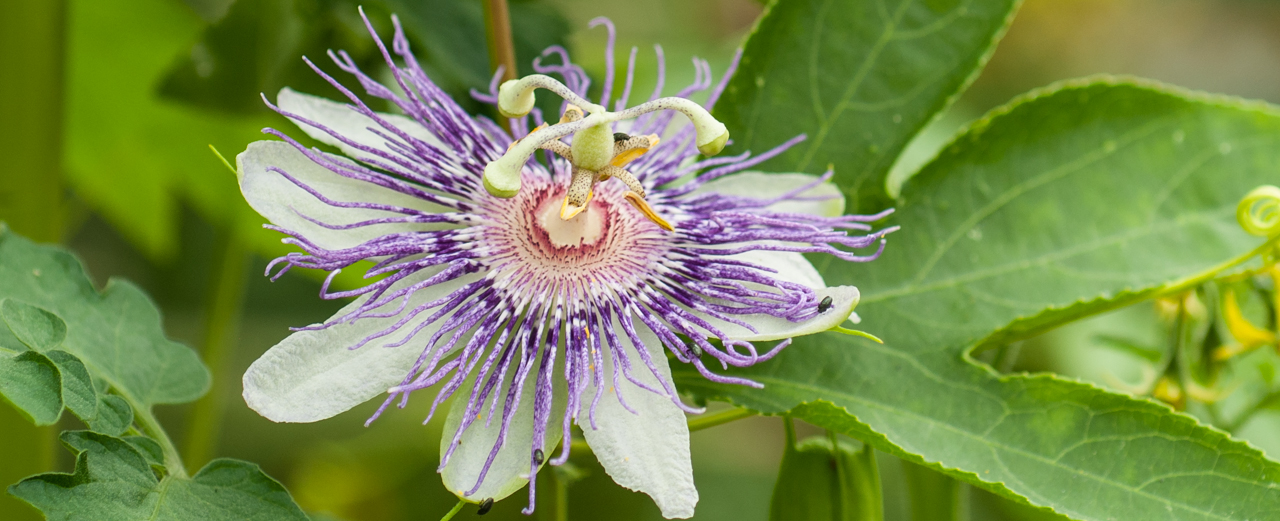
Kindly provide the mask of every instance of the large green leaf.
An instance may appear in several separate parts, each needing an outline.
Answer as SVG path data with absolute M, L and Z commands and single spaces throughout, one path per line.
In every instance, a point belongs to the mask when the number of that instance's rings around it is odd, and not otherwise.
M 710 384 L 683 367 L 676 379 L 685 389 L 770 413 L 788 412 L 809 422 L 857 436 L 874 446 L 1010 497 L 1081 519 L 1167 520 L 1265 519 L 1280 515 L 1280 466 L 1255 449 L 1166 406 L 1047 375 L 1000 375 L 967 359 L 967 351 L 996 334 L 1004 341 L 1194 281 L 1258 247 L 1262 240 L 1246 235 L 1235 222 L 1236 203 L 1254 186 L 1273 181 L 1280 158 L 1280 112 L 1270 106 L 1187 93 L 1153 85 L 1102 79 L 1037 92 L 974 124 L 905 187 L 895 221 L 903 228 L 892 236 L 882 258 L 867 264 L 834 263 L 823 269 L 828 284 L 856 284 L 862 289 L 861 326 L 887 340 L 885 346 L 834 332 L 800 339 L 775 360 L 738 373 L 766 384 L 763 390 Z
M 141 519 L 172 521 L 249 521 L 306 520 L 306 516 L 279 483 L 265 474 L 255 464 L 229 459 L 214 460 L 189 479 L 169 476 L 159 480 L 151 469 L 148 457 L 127 441 L 90 431 L 73 431 L 62 434 L 63 443 L 77 455 L 74 474 L 51 473 L 30 477 L 9 488 L 10 493 L 36 506 L 51 520 L 131 521 Z
M 104 379 L 118 392 L 140 407 L 163 403 L 181 403 L 193 400 L 205 392 L 209 384 L 209 375 L 195 353 L 189 348 L 165 338 L 157 308 L 142 291 L 128 282 L 113 279 L 101 293 L 94 288 L 79 262 L 70 254 L 60 248 L 37 245 L 0 227 L 0 295 L 0 299 L 8 298 L 47 310 L 60 317 L 66 324 L 65 338 L 60 348 L 79 358 L 93 375 Z M 7 344 L 0 337 L 0 348 Z
M 760 153 L 804 132 L 809 139 L 763 165 L 765 171 L 820 172 L 832 164 L 839 184 L 856 214 L 888 207 L 884 178 L 906 144 L 974 79 L 1007 26 L 1020 0 L 845 0 L 777 0 L 772 3 L 747 42 L 740 67 L 714 112 L 730 128 L 734 142 L 729 152 L 751 150 Z

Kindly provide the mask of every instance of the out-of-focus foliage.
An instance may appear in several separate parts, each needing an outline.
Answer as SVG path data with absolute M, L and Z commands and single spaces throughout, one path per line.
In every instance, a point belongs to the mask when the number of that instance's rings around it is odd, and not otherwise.
M 194 105 L 234 113 L 257 114 L 267 110 L 258 94 L 265 93 L 271 99 L 284 86 L 303 92 L 344 100 L 344 96 L 302 61 L 303 55 L 331 73 L 335 70 L 326 54 L 329 50 L 346 52 L 367 71 L 385 69 L 383 57 L 356 10 L 362 7 L 382 34 L 390 34 L 389 15 L 397 14 L 414 46 L 415 52 L 435 83 L 472 111 L 481 109 L 469 96 L 470 89 L 487 90 L 491 75 L 480 2 L 445 0 L 375 0 L 367 3 L 350 0 L 238 0 L 221 19 L 208 28 L 190 52 L 165 79 L 161 91 L 166 97 Z M 532 73 L 531 62 L 547 47 L 564 44 L 569 25 L 555 10 L 541 0 L 512 1 L 510 7 L 520 74 Z
M 176 59 L 188 51 L 203 22 L 184 5 L 172 0 L 71 0 L 68 17 L 65 159 L 66 179 L 76 194 L 111 222 L 140 249 L 156 259 L 172 259 L 177 245 L 179 200 L 193 204 L 209 221 L 228 224 L 242 221 L 256 229 L 256 218 L 241 202 L 231 174 L 207 151 L 210 143 L 224 150 L 235 150 L 256 137 L 259 129 L 273 121 L 264 117 L 227 116 L 162 100 L 155 91 Z
M 789 439 L 771 501 L 770 521 L 882 521 L 884 517 L 879 472 L 875 463 L 874 450 L 867 445 L 857 449 L 851 443 L 829 436 L 808 438 L 797 443 Z

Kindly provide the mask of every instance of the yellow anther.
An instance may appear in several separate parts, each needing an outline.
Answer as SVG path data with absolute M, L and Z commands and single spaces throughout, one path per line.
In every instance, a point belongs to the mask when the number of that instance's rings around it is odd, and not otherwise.
M 593 190 L 588 192 L 586 199 L 581 206 L 571 204 L 567 196 L 562 202 L 561 216 L 562 220 L 570 220 L 586 209 L 590 202 L 593 194 Z
M 612 166 L 621 167 L 640 157 L 649 150 L 657 146 L 661 139 L 655 134 L 646 136 L 649 140 L 649 146 L 645 148 L 638 148 L 629 150 L 615 156 L 611 162 Z
M 584 116 L 585 112 L 579 107 L 570 103 L 566 108 L 559 121 L 559 123 L 566 123 L 581 120 Z
M 633 191 L 628 191 L 624 197 L 630 203 L 649 219 L 659 226 L 668 231 L 674 231 L 674 227 L 661 217 L 656 214 L 643 198 Z

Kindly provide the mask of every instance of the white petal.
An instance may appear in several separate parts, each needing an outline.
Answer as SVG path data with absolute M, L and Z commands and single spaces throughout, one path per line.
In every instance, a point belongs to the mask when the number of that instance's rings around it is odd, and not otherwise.
M 828 296 L 832 298 L 832 306 L 814 318 L 804 321 L 796 322 L 768 315 L 742 315 L 734 317 L 752 325 L 757 330 L 754 334 L 744 327 L 703 316 L 710 322 L 722 327 L 724 332 L 732 339 L 755 342 L 777 340 L 802 336 L 822 332 L 837 326 L 849 318 L 859 299 L 858 288 L 851 286 L 839 286 L 816 289 L 818 301 Z
M 401 339 L 403 334 L 393 334 L 353 350 L 347 349 L 370 335 L 394 324 L 398 317 L 361 319 L 353 323 L 340 323 L 321 330 L 295 332 L 271 348 L 252 364 L 243 377 L 243 396 L 249 407 L 268 419 L 278 422 L 312 422 L 331 417 L 385 393 L 389 388 L 402 382 L 422 352 L 422 346 L 411 342 L 398 347 L 382 347 L 387 343 Z M 422 303 L 439 298 L 467 283 L 479 279 L 477 274 L 415 291 L 401 315 Z M 441 320 L 419 331 L 416 338 L 426 338 L 438 330 Z M 336 313 L 336 318 L 356 309 L 367 297 L 361 297 Z M 400 329 L 406 333 L 430 315 L 428 310 Z M 391 311 L 398 307 L 398 301 L 383 306 L 380 310 Z M 421 277 L 411 277 L 415 282 Z
M 782 281 L 805 285 L 811 288 L 818 288 L 826 286 L 823 278 L 807 259 L 801 253 L 769 250 L 753 250 L 724 257 L 726 258 L 751 263 L 777 270 L 776 274 L 769 274 L 773 278 Z
M 518 369 L 519 357 L 517 354 L 499 392 L 500 397 L 491 422 L 488 422 L 489 404 L 493 394 L 482 405 L 482 418 L 472 423 L 462 435 L 461 440 L 442 472 L 442 481 L 448 490 L 458 496 L 478 503 L 489 497 L 498 501 L 523 488 L 528 482 L 534 425 L 533 414 L 534 395 L 539 362 L 535 362 L 525 380 L 518 408 L 510 423 L 505 444 L 500 449 L 479 489 L 472 495 L 464 496 L 465 492 L 473 488 L 500 432 L 505 398 Z M 567 403 L 562 366 L 558 363 L 553 373 L 553 401 L 543 449 L 545 458 L 543 464 L 554 456 L 553 452 L 562 438 L 561 423 Z M 443 457 L 462 421 L 474 382 L 473 377 L 456 392 L 441 437 L 440 453 Z
M 725 257 L 768 267 L 777 270 L 777 274 L 769 274 L 775 279 L 804 285 L 816 290 L 818 302 L 829 295 L 832 299 L 832 307 L 814 318 L 801 322 L 796 322 L 768 315 L 733 315 L 732 317 L 752 325 L 757 331 L 753 332 L 744 327 L 697 312 L 694 313 L 721 329 L 729 338 L 747 341 L 768 341 L 801 336 L 821 332 L 841 324 L 850 316 L 859 299 L 859 292 L 854 286 L 827 287 L 816 269 L 800 253 L 763 250 L 754 250 Z
M 815 182 L 820 178 L 813 175 L 798 173 L 767 173 L 748 171 L 729 175 L 711 181 L 695 190 L 693 194 L 716 192 L 729 195 L 763 198 L 777 197 Z M 769 206 L 768 210 L 786 213 L 803 213 L 817 216 L 830 217 L 842 215 L 844 208 L 844 196 L 833 182 L 824 182 L 795 196 L 807 198 L 826 197 L 820 200 L 785 200 Z
M 622 394 L 628 405 L 639 414 L 632 414 L 621 405 L 612 389 L 612 357 L 606 343 L 603 347 L 605 392 L 595 410 L 597 430 L 592 428 L 589 415 L 596 390 L 592 385 L 582 394 L 582 405 L 577 422 L 600 463 L 617 484 L 629 489 L 646 493 L 653 499 L 665 518 L 688 518 L 692 516 L 699 497 L 694 485 L 689 445 L 689 433 L 685 414 L 668 398 L 637 387 L 621 376 Z M 667 382 L 671 381 L 665 350 L 655 335 L 641 323 L 636 322 L 637 332 L 651 356 L 658 371 Z M 631 355 L 633 376 L 656 389 L 663 388 L 634 351 L 628 336 L 617 326 L 625 350 Z
M 286 87 L 277 95 L 277 105 L 283 110 L 324 126 L 353 141 L 365 146 L 392 152 L 385 138 L 374 133 L 370 128 L 376 129 L 400 141 L 399 137 L 384 128 L 376 121 L 358 112 L 351 106 L 324 98 L 301 93 Z M 379 117 L 402 131 L 443 151 L 450 150 L 431 132 L 411 118 L 400 115 L 379 113 Z M 350 146 L 326 132 L 296 119 L 290 118 L 305 133 L 320 142 L 337 147 L 345 154 L 353 158 L 359 158 L 369 154 Z
M 330 229 L 308 221 L 301 214 L 334 226 L 403 215 L 386 211 L 336 207 L 328 205 L 278 173 L 266 170 L 272 166 L 280 169 L 332 200 L 347 202 L 369 202 L 439 213 L 447 209 L 414 197 L 365 182 L 349 179 L 314 163 L 290 144 L 277 141 L 257 141 L 249 144 L 246 150 L 237 156 L 238 175 L 242 193 L 251 207 L 274 224 L 295 232 L 323 248 L 332 249 L 348 248 L 384 234 L 406 231 L 431 229 L 440 225 L 389 223 L 339 230 Z

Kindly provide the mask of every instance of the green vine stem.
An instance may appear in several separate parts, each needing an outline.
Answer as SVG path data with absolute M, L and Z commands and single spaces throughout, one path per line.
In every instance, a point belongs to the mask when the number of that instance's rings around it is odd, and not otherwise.
M 4 2 L 4 14 L 0 18 L 0 70 L 7 71 L 6 79 L 0 83 L 0 142 L 5 143 L 4 180 L 0 185 L 0 220 L 17 232 L 39 242 L 57 242 L 62 239 L 65 225 L 65 194 L 62 181 L 63 101 L 67 2 L 63 0 L 44 0 L 33 2 Z M 0 485 L 7 485 L 30 474 L 54 470 L 59 460 L 58 426 L 35 427 L 8 405 L 0 406 L 0 437 Z M 0 518 L 20 521 L 40 519 L 29 506 L 10 496 L 0 497 Z
M 503 82 L 517 78 L 517 70 L 513 39 L 507 0 L 483 0 L 486 37 L 492 71 L 497 71 L 499 66 L 503 67 Z
M 690 432 L 706 429 L 745 418 L 756 416 L 756 412 L 743 408 L 734 408 L 728 410 L 710 414 L 690 420 L 688 423 L 688 428 Z
M 901 464 L 909 499 L 910 499 L 910 521 L 962 521 L 967 519 L 967 498 L 962 483 L 939 472 L 904 460 Z
M 214 271 L 206 305 L 206 326 L 202 356 L 210 371 L 212 384 L 209 392 L 194 404 L 188 424 L 184 446 L 189 463 L 194 469 L 202 466 L 211 459 L 215 451 L 220 428 L 226 407 L 226 388 L 237 379 L 228 372 L 227 363 L 239 330 L 248 266 L 249 255 L 243 243 L 234 231 L 234 225 L 229 225 L 230 230 L 223 230 L 218 240 L 220 255 L 219 262 Z
M 188 474 L 175 445 L 149 407 L 144 405 L 134 397 L 123 391 L 119 386 L 111 385 L 116 393 L 128 403 L 134 412 L 134 420 L 142 433 L 156 441 L 161 447 L 164 458 L 164 467 L 169 475 L 181 479 L 187 478 Z
M 453 518 L 456 514 L 460 512 L 467 503 L 465 500 L 459 500 L 457 504 L 449 511 L 442 517 L 440 521 L 447 521 Z

